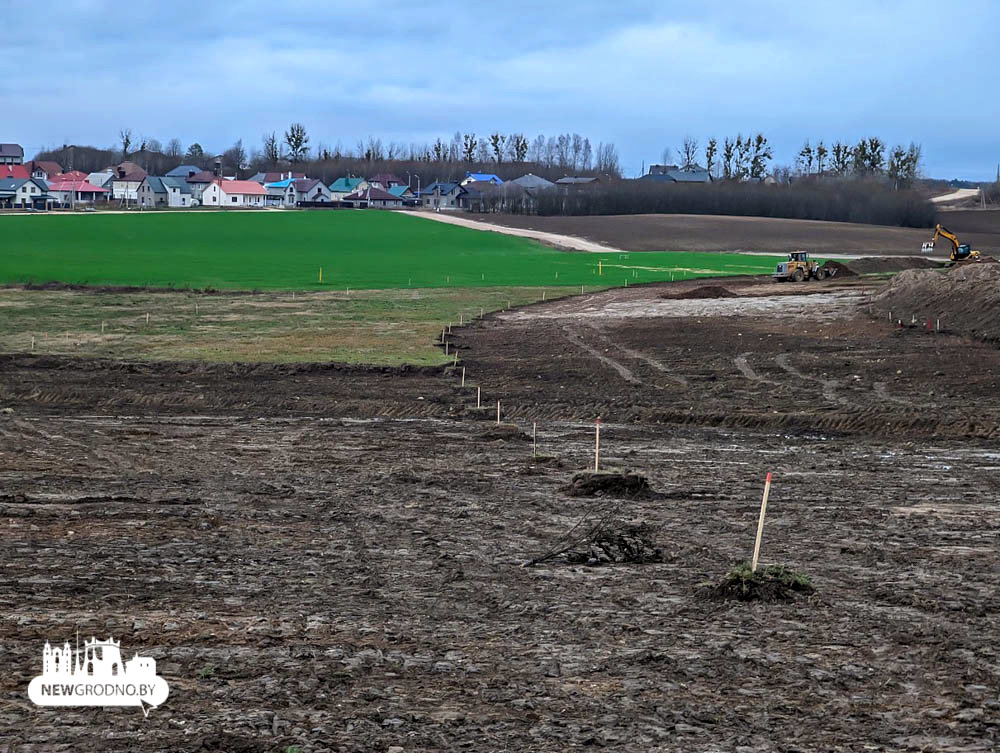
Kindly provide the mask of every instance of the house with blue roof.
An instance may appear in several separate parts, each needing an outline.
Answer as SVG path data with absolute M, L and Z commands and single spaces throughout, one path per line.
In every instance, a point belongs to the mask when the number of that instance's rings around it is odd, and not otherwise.
M 336 179 L 329 187 L 332 201 L 341 201 L 348 195 L 367 189 L 369 186 L 369 182 L 363 178 L 353 177 L 348 176 Z
M 57 199 L 48 193 L 48 184 L 40 178 L 5 178 L 0 180 L 0 207 L 9 208 L 22 208 L 49 209 L 56 203 Z
M 466 177 L 460 182 L 463 186 L 469 183 L 476 182 L 486 182 L 496 185 L 500 185 L 504 181 L 494 174 L 480 173 L 474 173 L 466 171 Z
M 202 171 L 202 168 L 192 165 L 180 165 L 166 173 L 164 177 L 177 178 L 185 179 Z

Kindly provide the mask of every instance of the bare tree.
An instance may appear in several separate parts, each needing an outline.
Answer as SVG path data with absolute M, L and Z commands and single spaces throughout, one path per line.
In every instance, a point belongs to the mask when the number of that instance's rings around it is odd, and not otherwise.
M 808 175 L 812 173 L 812 167 L 814 159 L 814 153 L 812 147 L 807 139 L 797 156 L 796 162 L 800 172 Z
M 822 140 L 819 140 L 814 150 L 817 169 L 817 173 L 823 175 L 826 162 L 826 159 L 829 153 L 827 148 Z
M 463 161 L 468 163 L 474 160 L 479 143 L 474 133 L 467 133 L 463 135 L 462 155 Z
M 269 134 L 265 133 L 262 138 L 263 148 L 263 158 L 270 166 L 274 166 L 281 158 L 281 147 L 274 131 Z
M 309 150 L 308 144 L 309 140 L 306 130 L 303 124 L 299 123 L 293 123 L 285 133 L 283 137 L 288 148 L 288 154 L 289 160 L 293 163 L 297 163 L 305 159 Z
M 731 138 L 727 137 L 724 140 L 722 156 L 722 161 L 723 179 L 730 180 L 736 177 L 734 169 L 735 155 L 735 144 Z
M 132 130 L 126 127 L 120 128 L 119 137 L 121 145 L 122 161 L 124 162 L 128 154 L 132 144 Z
M 507 137 L 497 131 L 490 135 L 490 147 L 493 153 L 494 160 L 498 165 L 502 163 L 504 157 L 507 140 Z
M 661 164 L 666 165 L 672 164 L 673 159 L 672 150 L 669 146 L 663 149 L 660 156 L 661 160 Z
M 705 152 L 706 164 L 706 169 L 710 177 L 712 177 L 713 169 L 716 165 L 715 161 L 718 151 L 717 139 L 713 137 L 708 140 Z
M 763 181 L 766 176 L 768 162 L 773 158 L 773 152 L 765 136 L 760 131 L 754 137 L 751 150 L 751 156 L 749 166 L 749 176 L 751 180 Z
M 692 170 L 696 165 L 698 142 L 693 136 L 686 135 L 683 140 L 681 150 L 681 169 L 686 170 Z
M 183 147 L 181 141 L 175 137 L 168 142 L 165 153 L 169 157 L 176 160 L 181 158 L 183 155 Z
M 234 169 L 237 178 L 240 178 L 240 172 L 246 167 L 247 159 L 246 152 L 240 139 L 231 147 L 224 152 L 222 156 L 223 165 Z

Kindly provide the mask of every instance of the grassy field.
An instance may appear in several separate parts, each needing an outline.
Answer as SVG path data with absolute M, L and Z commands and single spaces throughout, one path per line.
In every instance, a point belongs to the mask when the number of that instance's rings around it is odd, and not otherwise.
M 434 344 L 443 327 L 503 308 L 569 294 L 579 288 L 468 288 L 397 291 L 262 292 L 254 295 L 227 293 L 208 295 L 186 292 L 148 292 L 126 293 L 0 289 L 0 352 L 107 358 L 226 362 L 321 362 L 435 365 L 452 361 Z
M 709 275 L 760 274 L 771 271 L 776 258 L 739 255 L 661 252 L 605 255 L 561 252 L 524 239 L 436 223 L 394 212 L 363 211 L 277 212 L 194 212 L 5 217 L 4 250 L 0 257 L 0 284 L 59 282 L 90 285 L 273 290 L 321 290 L 470 287 L 617 285 Z

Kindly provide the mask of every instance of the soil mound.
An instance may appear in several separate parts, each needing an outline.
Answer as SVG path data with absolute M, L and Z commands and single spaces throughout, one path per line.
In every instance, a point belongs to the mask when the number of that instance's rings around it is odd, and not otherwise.
M 564 553 L 567 563 L 595 566 L 618 563 L 641 564 L 663 562 L 663 552 L 653 542 L 654 529 L 646 523 L 635 525 L 624 525 L 603 527 L 578 546 Z
M 833 260 L 828 260 L 823 266 L 827 271 L 838 278 L 845 277 L 858 276 L 858 273 L 853 270 L 846 264 Z
M 916 257 L 871 257 L 851 261 L 848 266 L 855 274 L 881 274 L 898 272 L 911 269 L 925 269 L 940 268 L 940 262 L 931 259 Z
M 614 472 L 582 472 L 574 475 L 572 481 L 563 491 L 570 496 L 577 497 L 607 496 L 633 499 L 638 498 L 648 498 L 656 496 L 645 477 L 637 474 Z
M 744 562 L 739 564 L 724 577 L 721 582 L 703 587 L 699 592 L 703 597 L 715 600 L 734 601 L 760 601 L 769 602 L 793 600 L 799 596 L 812 594 L 815 590 L 808 577 L 780 565 L 760 566 L 756 572 L 752 572 L 749 563 Z
M 919 323 L 927 319 L 940 320 L 942 329 L 966 334 L 994 343 L 1000 342 L 1000 321 L 995 313 L 1000 305 L 1000 264 L 988 263 L 970 263 L 939 270 L 906 270 L 895 276 L 872 300 L 880 315 L 884 316 L 891 310 L 893 317 L 909 322 L 914 315 Z
M 674 294 L 668 293 L 661 296 L 661 298 L 678 300 L 687 299 L 714 299 L 738 297 L 736 294 L 722 286 L 714 285 L 705 285 L 689 290 Z
M 520 430 L 518 426 L 511 424 L 501 424 L 492 426 L 481 433 L 479 438 L 487 440 L 522 441 L 531 441 L 531 437 Z

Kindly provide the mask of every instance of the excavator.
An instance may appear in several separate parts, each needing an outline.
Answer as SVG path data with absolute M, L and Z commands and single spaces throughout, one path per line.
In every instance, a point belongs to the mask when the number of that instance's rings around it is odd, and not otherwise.
M 955 234 L 940 224 L 937 224 L 931 241 L 922 245 L 922 252 L 929 253 L 933 251 L 938 238 L 943 237 L 951 243 L 952 249 L 949 259 L 949 264 L 954 264 L 963 261 L 975 261 L 977 262 L 981 260 L 981 254 L 979 250 L 972 249 L 969 244 L 961 244 Z

